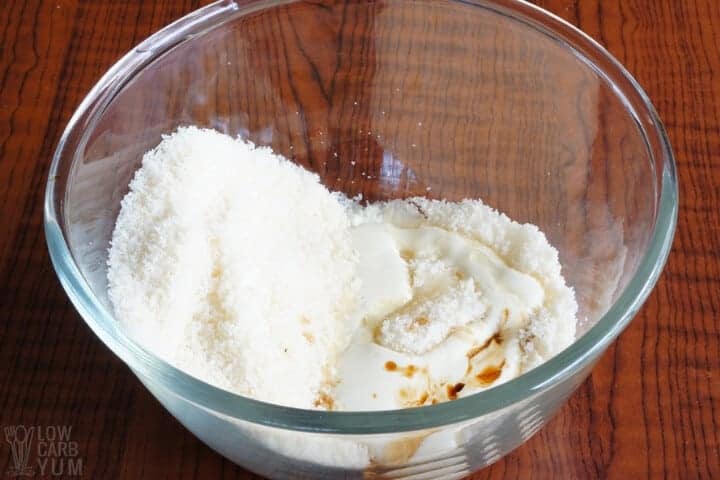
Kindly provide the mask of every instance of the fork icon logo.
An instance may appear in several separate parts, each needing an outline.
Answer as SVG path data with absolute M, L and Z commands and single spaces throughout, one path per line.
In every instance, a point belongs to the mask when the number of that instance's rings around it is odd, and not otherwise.
M 34 476 L 34 470 L 28 464 L 32 441 L 35 431 L 35 427 L 26 427 L 22 425 L 16 426 L 8 426 L 4 427 L 4 435 L 11 448 L 13 461 L 13 467 L 8 470 L 8 475 L 12 477 L 23 476 Z

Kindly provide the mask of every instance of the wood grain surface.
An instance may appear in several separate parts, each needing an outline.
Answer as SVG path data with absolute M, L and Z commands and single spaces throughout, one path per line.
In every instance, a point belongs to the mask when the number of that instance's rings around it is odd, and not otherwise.
M 476 479 L 555 478 L 720 478 L 720 170 L 720 10 L 716 0 L 541 0 L 536 3 L 571 22 L 599 41 L 625 65 L 647 91 L 665 123 L 678 163 L 681 198 L 679 225 L 669 263 L 647 303 L 618 341 L 610 347 L 591 375 L 547 427 L 514 452 L 471 478 Z M 0 11 L 0 425 L 71 425 L 87 478 L 258 478 L 211 451 L 173 419 L 150 395 L 125 366 L 92 333 L 69 302 L 50 265 L 42 227 L 43 192 L 52 151 L 71 114 L 101 74 L 126 51 L 159 28 L 206 3 L 193 0 L 124 1 L 116 0 L 9 0 Z M 9 445 L 0 438 L 0 477 L 11 468 L 13 461 Z

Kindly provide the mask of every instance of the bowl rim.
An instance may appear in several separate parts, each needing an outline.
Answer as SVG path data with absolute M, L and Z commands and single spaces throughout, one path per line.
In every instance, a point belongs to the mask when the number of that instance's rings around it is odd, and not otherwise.
M 254 0 L 242 1 L 220 0 L 184 16 L 148 38 L 115 63 L 90 91 L 70 119 L 56 147 L 48 175 L 44 204 L 44 229 L 52 263 L 64 289 L 80 314 L 94 333 L 146 383 L 180 397 L 198 407 L 242 421 L 289 430 L 341 434 L 376 434 L 420 430 L 463 422 L 498 411 L 550 389 L 589 366 L 628 324 L 647 298 L 658 279 L 668 257 L 676 226 L 678 211 L 678 188 L 675 162 L 666 132 L 652 103 L 634 78 L 609 52 L 589 36 L 559 17 L 523 0 L 451 0 L 459 3 L 487 9 L 508 16 L 561 42 L 598 74 L 614 86 L 647 142 L 648 152 L 653 162 L 663 161 L 659 177 L 656 222 L 645 252 L 633 276 L 618 299 L 597 323 L 565 350 L 527 373 L 482 393 L 435 405 L 397 410 L 359 412 L 306 410 L 267 403 L 219 389 L 174 367 L 138 345 L 118 329 L 109 327 L 115 321 L 112 315 L 95 297 L 74 261 L 61 227 L 61 209 L 56 208 L 56 181 L 62 158 L 93 115 L 99 116 L 122 86 L 142 68 L 178 43 L 239 16 L 288 3 L 295 0 Z M 606 66 L 604 70 L 596 66 L 601 62 Z M 656 145 L 656 152 L 649 146 Z

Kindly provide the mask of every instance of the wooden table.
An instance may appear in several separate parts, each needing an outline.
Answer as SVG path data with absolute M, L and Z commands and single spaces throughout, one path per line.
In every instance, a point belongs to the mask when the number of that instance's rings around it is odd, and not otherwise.
M 716 0 L 542 0 L 537 3 L 573 23 L 601 42 L 633 73 L 652 98 L 668 130 L 678 162 L 681 197 L 680 217 L 674 248 L 663 276 L 639 315 L 605 355 L 593 373 L 550 424 L 521 448 L 472 478 L 690 478 L 720 478 L 720 162 L 720 10 Z M 205 3 L 197 0 L 122 1 L 118 0 L 8 0 L 0 15 L 0 425 L 70 425 L 86 478 L 256 478 L 208 449 L 169 415 L 83 323 L 58 283 L 49 261 L 42 228 L 43 193 L 50 158 L 62 129 L 85 93 L 121 54 L 162 26 Z M 3 475 L 13 464 L 9 445 L 0 442 L 0 470 Z

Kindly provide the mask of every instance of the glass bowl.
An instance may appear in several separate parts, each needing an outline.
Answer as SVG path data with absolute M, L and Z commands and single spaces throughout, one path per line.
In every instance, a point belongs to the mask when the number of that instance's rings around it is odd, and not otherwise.
M 500 458 L 536 433 L 586 377 L 600 355 L 632 319 L 657 280 L 669 251 L 677 216 L 677 183 L 671 149 L 653 106 L 632 77 L 598 44 L 562 20 L 529 4 L 513 0 L 418 1 L 380 0 L 372 2 L 221 1 L 196 11 L 148 38 L 116 63 L 88 94 L 69 122 L 53 157 L 45 198 L 45 229 L 52 262 L 68 295 L 88 325 L 177 419 L 213 449 L 248 469 L 272 478 L 459 478 Z M 188 123 L 207 127 L 262 143 L 318 174 L 329 188 L 375 200 L 421 195 L 452 200 L 477 197 L 519 221 L 537 223 L 559 252 L 565 278 L 575 288 L 580 309 L 577 340 L 570 347 L 531 372 L 479 394 L 437 405 L 403 410 L 370 412 L 333 412 L 298 410 L 264 403 L 217 389 L 174 368 L 137 345 L 117 327 L 106 293 L 106 252 L 120 204 L 143 153 L 160 142 L 160 136 Z

